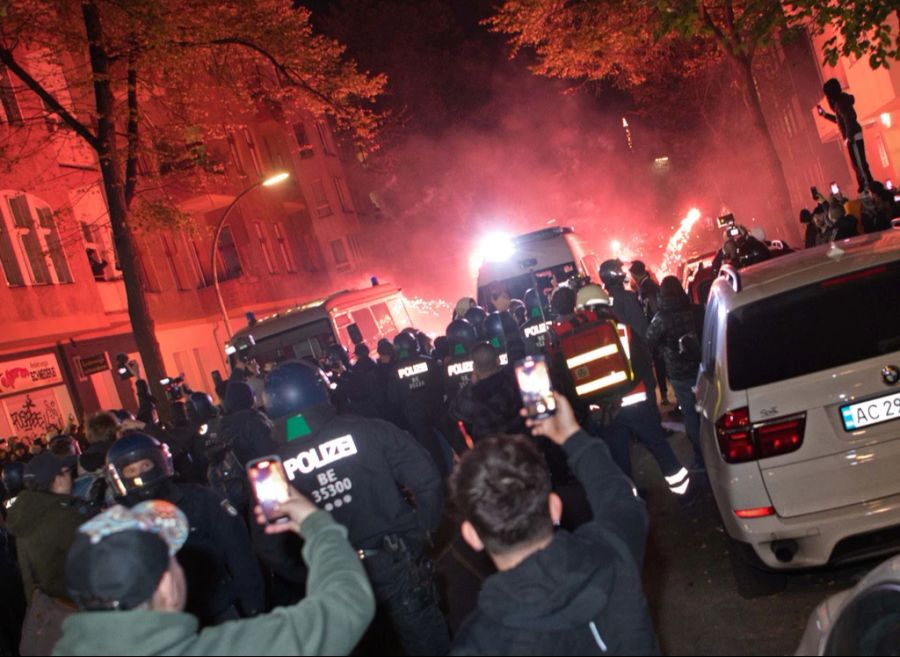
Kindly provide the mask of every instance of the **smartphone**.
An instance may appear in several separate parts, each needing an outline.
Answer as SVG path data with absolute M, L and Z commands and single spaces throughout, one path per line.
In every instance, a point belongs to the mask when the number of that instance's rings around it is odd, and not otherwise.
M 277 514 L 276 510 L 279 504 L 286 502 L 289 498 L 289 482 L 281 460 L 277 455 L 264 457 L 247 463 L 248 478 L 256 500 L 262 509 L 265 517 L 269 523 L 274 523 L 287 520 L 285 516 Z
M 812 186 L 810 189 L 811 194 L 813 201 L 818 202 L 819 200 L 819 194 L 818 190 L 816 186 Z
M 820 116 L 824 116 L 826 113 L 824 109 L 821 105 L 817 105 L 817 111 Z
M 831 191 L 832 195 L 839 195 L 840 193 L 840 189 L 837 183 L 832 181 L 831 186 Z
M 556 401 L 553 394 L 553 389 L 546 360 L 542 355 L 528 358 L 517 363 L 515 370 L 522 399 L 527 415 L 531 419 L 542 419 L 550 417 L 556 413 Z
M 731 213 L 724 215 L 720 216 L 717 220 L 719 228 L 725 228 L 734 225 L 735 221 L 735 216 Z

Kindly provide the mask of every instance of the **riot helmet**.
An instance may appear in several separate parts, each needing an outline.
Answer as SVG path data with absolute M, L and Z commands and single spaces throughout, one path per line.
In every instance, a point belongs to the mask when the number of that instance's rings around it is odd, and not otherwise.
M 218 413 L 212 398 L 209 394 L 202 392 L 193 392 L 189 397 L 186 404 L 186 409 L 189 421 L 198 424 L 206 423 L 211 419 L 215 417 Z
M 450 324 L 446 330 L 446 336 L 450 343 L 450 355 L 454 357 L 466 354 L 478 342 L 478 333 L 474 326 L 468 321 L 464 319 L 458 319 Z
M 602 282 L 605 288 L 624 286 L 626 276 L 623 270 L 623 264 L 621 260 L 617 259 L 611 259 L 603 262 L 600 267 L 599 274 Z
M 5 486 L 8 497 L 13 498 L 17 496 L 24 488 L 24 478 L 25 464 L 19 461 L 15 461 L 4 466 L 2 473 L 2 482 Z
M 480 337 L 484 337 L 484 325 L 489 313 L 479 306 L 472 306 L 466 313 L 464 318 L 472 324 Z
M 513 317 L 520 326 L 525 323 L 528 319 L 526 306 L 524 302 L 518 299 L 513 299 L 510 303 L 509 311 Z
M 106 476 L 108 484 L 116 498 L 121 498 L 133 493 L 145 498 L 153 498 L 156 486 L 175 475 L 171 453 L 167 445 L 161 443 L 153 437 L 143 433 L 133 433 L 120 438 L 110 447 L 106 457 Z
M 524 302 L 526 307 L 529 320 L 538 319 L 543 317 L 543 304 L 539 293 L 534 289 L 528 289 L 525 295 Z
M 398 358 L 402 360 L 419 354 L 420 344 L 416 334 L 408 331 L 403 331 L 396 336 L 394 340 L 394 345 L 399 353 Z
M 299 414 L 313 407 L 329 404 L 329 385 L 325 375 L 320 369 L 306 362 L 296 361 L 289 361 L 280 365 L 272 371 L 267 380 L 265 389 L 267 414 L 274 420 Z

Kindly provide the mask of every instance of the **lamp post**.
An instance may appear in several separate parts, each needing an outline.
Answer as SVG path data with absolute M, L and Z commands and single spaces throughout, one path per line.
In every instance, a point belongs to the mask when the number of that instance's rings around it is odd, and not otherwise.
M 219 239 L 229 216 L 232 211 L 243 197 L 260 186 L 271 187 L 279 184 L 289 178 L 289 173 L 282 172 L 259 181 L 248 187 L 238 194 L 224 212 L 216 228 L 211 253 L 213 280 L 218 302 L 229 339 L 233 336 L 218 278 L 218 263 L 217 252 Z

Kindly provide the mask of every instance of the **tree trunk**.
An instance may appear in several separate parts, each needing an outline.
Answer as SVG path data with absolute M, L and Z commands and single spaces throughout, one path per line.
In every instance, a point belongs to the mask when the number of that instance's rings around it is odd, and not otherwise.
M 104 49 L 103 31 L 98 8 L 91 2 L 83 2 L 82 7 L 88 40 L 97 112 L 97 134 L 100 148 L 99 158 L 115 246 L 121 265 L 133 335 L 143 362 L 145 376 L 158 403 L 161 419 L 170 419 L 171 413 L 160 380 L 166 376 L 163 359 L 155 334 L 155 327 L 141 281 L 139 263 L 141 255 L 136 248 L 133 234 L 127 220 L 128 216 L 120 153 L 117 148 L 115 102 L 110 80 L 110 60 Z
M 796 238 L 798 233 L 795 227 L 792 204 L 782 162 L 767 122 L 753 73 L 752 58 L 748 57 L 731 58 L 742 79 L 751 119 L 761 137 L 763 149 L 768 165 L 771 178 L 771 191 L 774 197 L 774 203 L 779 220 L 778 229 L 792 238 Z

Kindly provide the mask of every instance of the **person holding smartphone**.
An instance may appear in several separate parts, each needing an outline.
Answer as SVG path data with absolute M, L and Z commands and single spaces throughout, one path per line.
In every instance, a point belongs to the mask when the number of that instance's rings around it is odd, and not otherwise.
M 462 458 L 450 481 L 452 500 L 461 517 L 461 534 L 474 550 L 487 552 L 499 572 L 484 580 L 477 607 L 455 637 L 451 655 L 513 655 L 660 654 L 640 577 L 649 523 L 646 509 L 630 482 L 613 461 L 604 442 L 587 434 L 581 428 L 566 397 L 554 392 L 556 411 L 547 418 L 527 420 L 533 435 L 546 437 L 565 450 L 569 465 L 584 488 L 593 513 L 593 520 L 572 532 L 553 530 L 562 517 L 563 502 L 551 489 L 550 479 L 541 454 L 527 437 L 489 437 Z
M 873 179 L 866 156 L 862 127 L 859 123 L 855 109 L 855 97 L 843 91 L 839 80 L 833 78 L 824 83 L 823 90 L 833 114 L 828 112 L 819 104 L 817 110 L 822 118 L 837 124 L 841 134 L 847 146 L 851 161 L 859 186 L 860 194 L 872 184 Z
M 293 533 L 303 538 L 302 556 L 310 571 L 305 599 L 293 606 L 276 608 L 271 613 L 199 631 L 198 619 L 185 612 L 188 591 L 184 572 L 176 558 L 191 531 L 187 517 L 175 505 L 157 500 L 142 503 L 130 509 L 117 505 L 81 527 L 68 556 L 66 578 L 69 592 L 81 611 L 67 618 L 54 655 L 140 654 L 151 655 L 283 655 L 349 655 L 374 617 L 375 605 L 372 590 L 361 562 L 348 541 L 346 529 L 294 490 L 286 500 L 274 509 L 286 522 L 268 525 L 262 509 L 256 507 L 256 518 L 268 534 Z

